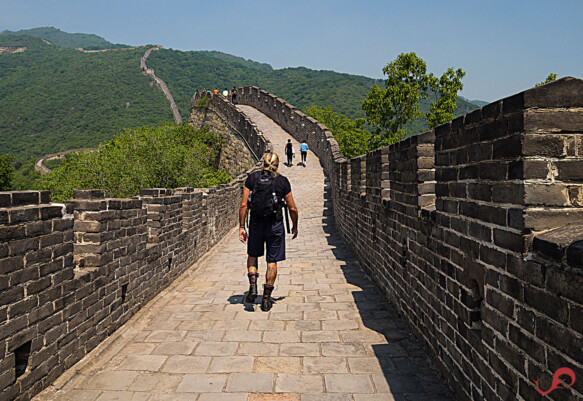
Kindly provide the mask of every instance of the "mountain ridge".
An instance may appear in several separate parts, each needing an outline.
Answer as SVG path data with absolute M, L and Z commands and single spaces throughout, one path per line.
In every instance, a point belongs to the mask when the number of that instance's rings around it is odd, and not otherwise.
M 94 35 L 68 34 L 68 48 L 42 37 L 48 28 L 40 28 L 32 31 L 40 36 L 0 33 L 0 47 L 27 47 L 22 53 L 0 53 L 0 154 L 9 154 L 15 157 L 15 167 L 20 168 L 35 158 L 70 149 L 95 147 L 125 129 L 148 125 L 159 125 L 173 120 L 169 104 L 162 92 L 150 77 L 146 76 L 140 66 L 140 61 L 147 47 L 119 47 L 120 51 L 80 52 L 79 47 L 86 49 L 95 44 Z M 325 70 L 317 71 L 302 67 L 273 69 L 270 65 L 216 51 L 180 51 L 169 49 L 161 49 L 149 55 L 148 65 L 166 84 L 173 96 L 183 120 L 188 119 L 191 98 L 195 90 L 232 88 L 250 85 L 258 86 L 282 98 L 299 109 L 304 109 L 314 104 L 323 107 L 329 106 L 336 112 L 344 114 L 353 119 L 364 116 L 360 106 L 371 86 L 383 80 Z M 478 107 L 460 99 L 456 117 Z M 408 127 L 415 133 L 426 131 L 426 124 L 420 120 Z M 54 33 L 59 30 L 51 27 L 47 32 Z M 107 40 L 102 46 L 112 46 Z M 422 109 L 429 106 L 422 102 Z
M 15 31 L 11 31 L 7 30 L 0 32 L 0 35 L 7 35 L 22 36 L 26 35 L 40 38 L 48 41 L 52 44 L 67 48 L 82 48 L 88 50 L 98 50 L 118 48 L 129 48 L 133 46 L 122 44 L 114 44 L 95 34 L 77 33 L 68 33 L 53 27 L 37 27 L 39 28 L 26 29 Z

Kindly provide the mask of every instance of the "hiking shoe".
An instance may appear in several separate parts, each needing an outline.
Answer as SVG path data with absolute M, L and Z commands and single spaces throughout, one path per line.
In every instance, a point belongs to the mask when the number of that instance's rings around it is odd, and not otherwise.
M 273 306 L 273 302 L 271 298 L 271 294 L 275 286 L 264 284 L 264 291 L 261 304 L 261 310 L 265 312 L 269 311 L 272 307 Z
M 254 302 L 258 295 L 257 285 L 257 281 L 258 273 L 248 273 L 248 277 L 249 281 L 250 284 L 248 293 L 245 299 L 245 302 L 250 303 L 254 303 Z

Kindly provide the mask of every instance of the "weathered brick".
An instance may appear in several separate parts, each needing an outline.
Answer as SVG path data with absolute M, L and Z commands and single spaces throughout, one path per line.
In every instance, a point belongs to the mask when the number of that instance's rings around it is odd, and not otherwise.
M 548 268 L 546 273 L 546 287 L 549 292 L 568 299 L 583 305 L 583 291 L 580 290 L 583 288 L 583 276 L 572 274 L 569 272 L 554 268 Z
M 566 324 L 568 321 L 568 307 L 567 303 L 551 293 L 542 290 L 532 286 L 525 286 L 524 293 L 525 303 L 531 308 L 544 314 L 544 315 L 551 316 L 558 321 Z
M 501 294 L 495 291 L 491 290 L 492 291 L 487 291 L 486 295 L 486 299 L 487 303 L 505 315 L 512 318 L 514 311 L 514 303 L 512 299 Z
M 37 220 L 40 218 L 39 212 L 39 208 L 34 206 L 23 206 L 25 207 L 12 208 L 4 211 L 0 211 L 0 224 L 9 224 L 13 225 L 27 222 Z M 4 212 L 6 214 L 5 218 L 1 217 Z
M 11 206 L 31 205 L 35 205 L 39 204 L 40 199 L 40 195 L 38 191 L 12 191 L 11 194 Z
M 536 318 L 536 335 L 544 341 L 557 348 L 571 358 L 577 361 L 583 360 L 583 339 L 581 336 L 577 336 L 568 330 L 564 330 L 564 326 L 560 325 L 545 317 L 541 316 Z
M 583 160 L 579 159 L 574 160 L 559 160 L 553 163 L 555 164 L 558 170 L 558 179 L 565 182 L 573 181 L 580 182 L 583 180 Z
M 581 132 L 581 127 L 583 124 L 583 113 L 570 110 L 543 110 L 545 109 L 528 112 L 524 114 L 524 129 L 528 132 L 547 132 L 550 130 L 555 130 L 565 132 Z
M 40 217 L 41 219 L 46 220 L 56 218 L 61 218 L 63 215 L 63 207 L 61 206 L 56 206 L 58 205 L 52 206 L 41 206 L 40 209 Z
M 535 156 L 560 157 L 564 156 L 564 137 L 554 134 L 524 134 L 523 156 Z
M 493 144 L 493 158 L 496 159 L 514 158 L 520 156 L 522 153 L 522 135 L 516 134 L 509 137 L 497 140 Z
M 529 358 L 533 358 L 543 364 L 546 362 L 545 347 L 541 343 L 537 341 L 529 334 L 527 334 L 515 325 L 511 324 L 509 327 L 509 340 L 527 354 Z
M 35 280 L 39 278 L 39 271 L 38 267 L 29 267 L 27 268 L 20 269 L 9 274 L 10 283 L 11 283 L 12 288 L 20 284 L 25 283 L 29 281 Z
M 524 93 L 525 107 L 538 107 L 542 108 L 551 107 L 579 107 L 583 106 L 582 97 L 583 90 L 581 80 L 571 77 L 565 77 L 547 84 L 532 88 Z
M 524 185 L 524 201 L 526 205 L 555 206 L 570 206 L 570 200 L 567 186 L 556 183 L 551 185 L 545 184 L 541 185 L 528 183 Z
M 516 252 L 524 252 L 526 249 L 526 238 L 522 235 L 511 231 L 498 229 L 496 227 L 493 231 L 494 237 L 494 243 L 499 246 L 508 250 Z
M 567 249 L 567 262 L 571 267 L 578 268 L 583 268 L 583 241 L 578 241 L 571 244 Z
M 104 190 L 96 189 L 91 189 L 89 190 L 74 190 L 73 193 L 75 199 L 84 200 L 98 199 L 102 199 L 105 198 L 105 192 Z
M 526 373 L 526 358 L 522 352 L 511 343 L 504 339 L 497 337 L 496 340 L 496 350 L 503 359 L 509 363 L 520 372 L 524 374 Z M 510 325 L 510 332 L 511 334 L 516 326 Z

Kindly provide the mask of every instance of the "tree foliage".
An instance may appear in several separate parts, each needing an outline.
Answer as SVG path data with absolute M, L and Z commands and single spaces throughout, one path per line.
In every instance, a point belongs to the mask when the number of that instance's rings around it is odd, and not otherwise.
M 435 94 L 436 100 L 432 102 L 429 112 L 425 114 L 428 124 L 432 128 L 452 120 L 454 116 L 453 113 L 457 107 L 457 93 L 463 89 L 462 79 L 466 74 L 461 68 L 456 70 L 449 68 L 439 79 L 431 75 L 429 76 L 430 88 Z
M 11 164 L 13 158 L 7 155 L 0 155 L 0 191 L 7 191 L 12 189 L 12 182 L 14 174 L 14 169 Z
M 59 166 L 41 178 L 40 189 L 52 190 L 53 200 L 61 201 L 72 198 L 74 189 L 105 189 L 107 196 L 124 198 L 137 195 L 140 189 L 158 187 L 168 188 L 185 187 L 204 187 L 229 182 L 231 178 L 226 172 L 215 170 L 222 142 L 221 137 L 212 133 L 206 128 L 195 130 L 187 124 L 177 126 L 170 124 L 158 127 L 144 127 L 128 130 L 119 134 L 112 140 L 100 146 L 98 150 L 91 152 L 82 152 L 66 157 Z
M 323 108 L 313 105 L 303 111 L 307 114 L 316 119 L 327 127 L 333 134 L 339 145 L 339 150 L 345 157 L 350 158 L 367 153 L 378 148 L 389 144 L 390 140 L 386 138 L 382 138 L 378 135 L 374 135 L 364 128 L 366 121 L 363 117 L 353 121 L 343 114 L 333 112 L 329 106 Z
M 406 125 L 424 116 L 431 128 L 452 119 L 458 103 L 457 92 L 463 88 L 461 80 L 465 74 L 461 69 L 456 70 L 449 68 L 439 79 L 430 73 L 428 75 L 426 63 L 413 52 L 400 54 L 397 59 L 389 63 L 383 68 L 383 73 L 387 76 L 384 89 L 374 84 L 362 104 L 362 108 L 367 116 L 369 124 L 376 126 L 376 132 L 393 141 L 403 138 L 406 134 Z M 431 92 L 435 100 L 430 103 L 429 111 L 424 114 L 420 111 L 420 100 L 428 98 Z
M 550 73 L 547 77 L 545 81 L 543 82 L 538 83 L 534 86 L 538 86 L 546 84 L 556 80 L 557 78 L 557 74 L 555 73 Z

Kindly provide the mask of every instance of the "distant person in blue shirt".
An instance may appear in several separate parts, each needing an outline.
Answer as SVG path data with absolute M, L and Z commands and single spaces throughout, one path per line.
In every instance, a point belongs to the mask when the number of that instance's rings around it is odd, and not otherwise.
M 309 148 L 305 140 L 300 144 L 301 161 L 305 167 L 306 164 L 307 150 L 308 152 Z

